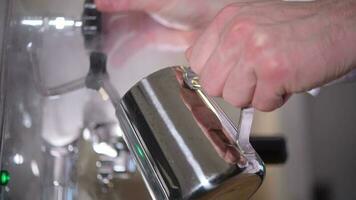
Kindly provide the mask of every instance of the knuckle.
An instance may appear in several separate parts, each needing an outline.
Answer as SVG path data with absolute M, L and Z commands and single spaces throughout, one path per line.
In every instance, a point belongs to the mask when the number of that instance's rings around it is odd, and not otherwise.
M 212 24 L 214 26 L 218 28 L 223 28 L 223 27 L 230 18 L 236 14 L 239 9 L 239 7 L 235 5 L 231 4 L 222 9 L 216 16 Z
M 276 56 L 278 55 L 272 55 L 267 52 L 267 55 L 262 52 L 258 50 L 252 49 L 245 50 L 242 60 L 244 64 L 241 64 L 242 69 L 246 69 L 252 68 L 257 80 L 266 83 L 273 85 L 279 85 L 283 83 L 288 80 L 291 76 L 294 69 L 290 65 L 286 63 L 282 55 Z
M 274 54 L 276 55 L 268 56 L 264 57 L 261 61 L 259 65 L 258 67 L 257 65 L 257 77 L 263 81 L 266 81 L 274 84 L 283 82 L 285 80 L 290 77 L 291 69 L 284 61 L 281 54 L 279 55 L 278 55 Z
M 276 44 L 276 40 L 270 33 L 264 32 L 259 31 L 254 33 L 250 40 L 249 40 L 245 50 L 244 58 L 247 63 L 251 63 L 256 70 L 256 75 L 258 79 L 269 82 L 270 81 L 276 82 L 280 82 L 290 78 L 293 72 L 293 68 L 287 60 L 288 55 L 279 48 Z
M 246 51 L 247 51 L 246 55 L 251 57 L 249 57 L 249 58 L 256 60 L 256 57 L 260 58 L 278 58 L 280 57 L 276 57 L 275 51 L 276 47 L 276 40 L 273 35 L 266 31 L 261 28 L 254 28 L 251 32 L 250 30 L 249 36 L 250 36 L 246 42 Z
M 253 35 L 256 30 L 256 24 L 251 20 L 239 20 L 238 18 L 238 20 L 228 27 L 225 33 L 223 33 L 223 43 L 225 47 L 231 47 L 244 45 L 248 49 L 255 46 L 256 45 L 251 45 L 251 35 Z
M 254 20 L 246 19 L 238 19 L 238 17 L 232 25 L 231 24 L 230 30 L 229 30 L 231 34 L 235 33 L 236 34 L 241 34 L 242 32 L 246 32 L 251 33 L 255 30 L 257 26 Z
M 261 29 L 259 29 L 254 32 L 251 37 L 250 44 L 253 48 L 264 50 L 272 47 L 275 45 L 275 41 L 273 37 L 273 35 L 266 31 Z

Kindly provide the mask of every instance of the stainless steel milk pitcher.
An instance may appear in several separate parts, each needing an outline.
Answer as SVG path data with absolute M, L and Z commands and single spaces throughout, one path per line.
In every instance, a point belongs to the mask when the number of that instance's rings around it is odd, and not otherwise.
M 116 104 L 117 116 L 124 131 L 127 144 L 134 155 L 139 166 L 147 186 L 153 199 L 248 199 L 258 188 L 261 184 L 264 176 L 265 170 L 264 164 L 252 147 L 249 142 L 250 129 L 252 120 L 253 110 L 249 109 L 242 110 L 240 123 L 235 127 L 213 99 L 206 95 L 200 86 L 198 78 L 188 67 L 169 67 L 156 72 L 141 80 L 128 91 L 120 100 L 120 104 Z
M 248 199 L 261 185 L 265 172 L 264 164 L 250 144 L 249 139 L 253 115 L 253 108 L 241 109 L 239 122 L 236 127 L 214 100 L 206 94 L 200 85 L 198 77 L 190 68 L 180 66 L 164 68 L 142 79 L 132 87 L 123 96 L 119 95 L 111 82 L 106 70 L 106 55 L 94 52 L 90 55 L 91 64 L 86 83 L 87 87 L 106 91 L 115 107 L 117 116 L 124 133 L 124 137 L 129 149 L 133 153 L 152 198 L 157 200 L 172 199 Z

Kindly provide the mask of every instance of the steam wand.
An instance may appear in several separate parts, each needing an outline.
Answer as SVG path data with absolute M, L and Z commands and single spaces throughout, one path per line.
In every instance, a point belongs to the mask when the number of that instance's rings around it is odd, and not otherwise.
M 106 69 L 106 63 L 107 57 L 104 53 L 98 52 L 91 52 L 90 55 L 90 66 L 89 71 L 85 80 L 85 84 L 87 88 L 95 90 L 106 93 L 109 97 L 109 98 L 113 105 L 116 110 L 116 114 L 119 116 L 124 116 L 124 114 L 122 108 L 120 104 L 120 99 L 121 99 L 119 94 L 110 81 L 109 76 Z

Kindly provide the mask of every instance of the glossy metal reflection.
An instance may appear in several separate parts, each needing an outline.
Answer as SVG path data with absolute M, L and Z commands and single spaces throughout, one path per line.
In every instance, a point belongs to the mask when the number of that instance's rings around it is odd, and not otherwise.
M 126 139 L 130 148 L 134 153 L 152 197 L 156 199 L 247 199 L 257 190 L 261 183 L 264 175 L 264 164 L 246 140 L 243 146 L 238 145 L 239 128 L 227 128 L 227 122 L 220 120 L 226 118 L 219 112 L 214 112 L 212 105 L 217 108 L 216 104 L 205 94 L 191 88 L 184 80 L 184 74 L 190 69 L 181 67 L 173 67 L 161 70 L 143 79 L 128 91 L 121 100 L 121 106 L 117 107 L 117 115 L 124 129 Z
M 43 155 L 46 162 L 44 162 L 43 171 L 44 174 L 41 177 L 41 184 L 42 190 L 41 199 L 58 200 L 72 200 L 77 197 L 76 170 L 76 165 L 78 157 L 77 141 L 72 143 L 65 146 L 59 147 L 44 143 L 43 148 Z

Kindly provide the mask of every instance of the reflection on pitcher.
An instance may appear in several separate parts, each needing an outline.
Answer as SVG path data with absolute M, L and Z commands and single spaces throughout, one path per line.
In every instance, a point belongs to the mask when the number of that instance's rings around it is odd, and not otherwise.
M 195 94 L 195 91 L 191 90 L 185 83 L 183 79 L 183 72 L 177 68 L 176 71 L 176 77 L 181 86 L 180 91 L 180 95 L 184 103 L 187 107 L 192 113 L 195 120 L 203 132 L 211 143 L 218 154 L 223 159 L 228 163 L 232 164 L 236 164 L 238 163 L 244 165 L 246 161 L 237 148 L 236 143 L 229 135 L 226 131 L 221 124 L 219 120 L 215 115 L 205 104 L 199 96 Z

